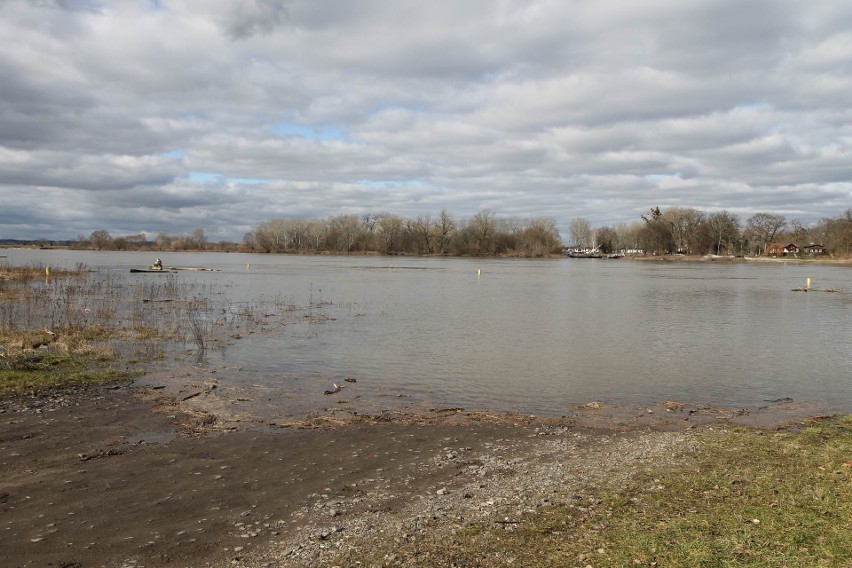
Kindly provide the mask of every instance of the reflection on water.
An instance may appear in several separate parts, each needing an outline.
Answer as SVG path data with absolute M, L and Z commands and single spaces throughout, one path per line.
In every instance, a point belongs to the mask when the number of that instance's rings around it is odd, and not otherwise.
M 540 413 L 563 413 L 573 405 L 594 400 L 644 404 L 673 398 L 733 407 L 753 407 L 784 396 L 852 411 L 852 325 L 851 293 L 791 293 L 811 276 L 815 288 L 852 289 L 850 268 L 785 264 L 668 264 L 598 260 L 496 260 L 365 257 L 306 257 L 190 253 L 161 255 L 166 265 L 215 267 L 218 272 L 183 272 L 177 278 L 210 286 L 211 293 L 225 297 L 231 306 L 252 304 L 270 312 L 258 315 L 268 320 L 223 349 L 206 351 L 207 363 L 237 370 L 219 379 L 247 388 L 262 388 L 268 402 L 323 392 L 333 381 L 354 376 L 366 390 L 447 405 Z M 9 263 L 31 262 L 70 266 L 79 262 L 129 278 L 144 279 L 145 274 L 129 274 L 128 268 L 149 265 L 150 254 L 9 250 Z

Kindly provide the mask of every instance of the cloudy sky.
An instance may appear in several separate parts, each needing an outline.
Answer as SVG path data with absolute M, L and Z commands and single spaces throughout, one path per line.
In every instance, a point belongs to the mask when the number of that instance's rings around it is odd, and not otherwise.
M 732 211 L 745 218 L 760 210 L 810 222 L 852 208 L 852 3 L 835 0 L 463 0 L 1 0 L 0 17 L 0 238 L 71 238 L 104 228 L 115 236 L 141 232 L 187 233 L 202 226 L 211 240 L 238 239 L 262 221 L 274 218 L 315 218 L 348 213 L 438 214 L 443 208 L 462 218 L 488 207 L 501 216 L 554 216 L 565 233 L 572 217 L 583 216 L 594 225 L 633 220 L 653 205 Z

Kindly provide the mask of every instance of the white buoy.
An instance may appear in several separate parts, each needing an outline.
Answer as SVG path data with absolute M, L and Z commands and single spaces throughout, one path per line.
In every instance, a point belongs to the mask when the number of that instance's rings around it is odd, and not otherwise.
M 809 289 L 811 285 L 811 277 L 809 277 L 807 278 L 806 289 Z
M 481 275 L 481 269 L 477 269 L 477 274 L 478 276 Z

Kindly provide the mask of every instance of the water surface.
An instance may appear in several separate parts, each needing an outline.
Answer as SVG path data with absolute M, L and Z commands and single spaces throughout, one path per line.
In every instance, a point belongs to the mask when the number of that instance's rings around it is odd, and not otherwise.
M 233 303 L 263 301 L 275 306 L 299 305 L 325 321 L 303 319 L 240 339 L 225 349 L 208 354 L 207 364 L 237 370 L 219 374 L 220 380 L 263 391 L 268 404 L 323 390 L 331 380 L 350 376 L 377 392 L 399 394 L 431 404 L 561 415 L 577 404 L 596 400 L 641 405 L 671 399 L 731 407 L 758 407 L 781 397 L 822 404 L 841 411 L 852 412 L 852 295 L 848 293 L 791 292 L 812 276 L 814 288 L 852 289 L 852 271 L 849 267 L 783 263 L 665 263 L 595 260 L 488 260 L 399 257 L 311 257 L 204 253 L 162 254 L 165 265 L 218 268 L 218 272 L 179 273 L 176 278 L 213 285 Z M 129 274 L 128 267 L 144 267 L 154 259 L 150 253 L 7 250 L 7 263 L 38 263 L 72 267 L 77 263 L 137 279 L 151 276 Z

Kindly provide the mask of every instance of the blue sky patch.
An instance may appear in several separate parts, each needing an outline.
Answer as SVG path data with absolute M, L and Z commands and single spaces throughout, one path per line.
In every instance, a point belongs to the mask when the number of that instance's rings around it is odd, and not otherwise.
M 346 139 L 345 135 L 338 129 L 330 127 L 314 127 L 292 123 L 280 123 L 271 128 L 272 132 L 281 137 L 290 137 L 297 136 L 308 140 L 331 141 L 342 141 Z
M 217 183 L 221 181 L 221 176 L 222 175 L 208 172 L 198 172 L 194 171 L 189 173 L 188 178 L 190 182 L 205 184 L 213 183 Z

